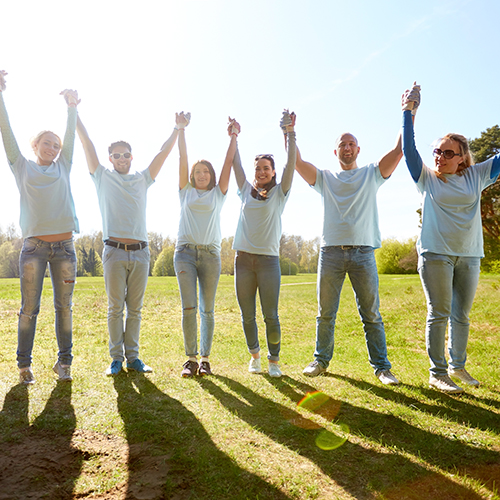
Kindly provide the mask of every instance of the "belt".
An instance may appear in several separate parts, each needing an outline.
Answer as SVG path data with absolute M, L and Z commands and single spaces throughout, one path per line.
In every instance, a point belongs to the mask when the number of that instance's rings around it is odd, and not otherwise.
M 148 246 L 148 242 L 142 241 L 138 243 L 131 244 L 127 244 L 120 242 L 119 242 L 112 240 L 106 240 L 104 243 L 109 246 L 110 246 L 127 251 L 132 251 L 139 250 L 143 249 Z
M 362 246 L 360 245 L 338 245 L 337 248 L 339 248 L 343 250 L 346 250 L 359 248 Z
M 216 250 L 216 247 L 213 245 L 202 245 L 187 243 L 180 245 L 180 247 L 185 247 L 198 250 L 202 250 L 209 251 Z

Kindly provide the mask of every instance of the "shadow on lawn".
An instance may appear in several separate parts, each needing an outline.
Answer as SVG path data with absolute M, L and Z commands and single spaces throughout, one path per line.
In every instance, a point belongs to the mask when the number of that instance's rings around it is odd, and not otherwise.
M 186 408 L 176 399 L 169 396 L 161 391 L 143 375 L 122 373 L 114 379 L 114 385 L 118 395 L 118 409 L 124 423 L 129 449 L 128 467 L 129 471 L 128 488 L 126 498 L 174 498 L 178 500 L 200 498 L 233 499 L 254 498 L 284 500 L 290 498 L 257 476 L 243 469 L 215 446 L 210 436 L 193 413 Z
M 29 403 L 29 389 L 23 385 L 15 385 L 6 396 L 0 416 L 0 481 L 2 498 L 50 498 L 54 500 L 72 498 L 75 483 L 80 474 L 83 458 L 81 452 L 72 446 L 71 441 L 76 425 L 76 416 L 71 402 L 72 388 L 70 383 L 58 382 L 51 394 L 42 412 L 30 426 L 28 417 Z
M 353 496 L 357 498 L 373 498 L 376 492 L 383 491 L 403 480 L 429 474 L 428 470 L 398 453 L 379 452 L 348 440 L 342 447 L 326 452 L 314 444 L 319 430 L 309 430 L 315 426 L 297 426 L 290 423 L 306 420 L 302 412 L 297 411 L 293 417 L 289 408 L 265 398 L 238 382 L 223 376 L 215 376 L 216 379 L 245 399 L 248 403 L 242 401 L 208 378 L 198 380 L 199 384 L 229 410 L 250 425 L 278 443 L 316 463 L 322 471 Z M 423 431 L 391 415 L 382 414 L 342 402 L 338 418 L 350 427 L 351 433 L 387 446 L 391 445 L 420 456 L 419 442 L 426 441 L 429 450 L 433 450 L 433 454 L 427 453 L 423 458 L 437 465 L 445 466 L 440 458 L 439 448 L 444 445 L 451 447 L 458 457 L 469 453 L 484 461 L 498 459 L 498 453 L 476 450 L 460 442 L 452 440 Z M 315 388 L 287 377 L 272 379 L 266 377 L 269 382 L 295 403 L 299 402 L 307 392 L 316 392 Z M 474 492 L 445 478 L 451 492 L 458 494 L 457 498 L 480 499 Z

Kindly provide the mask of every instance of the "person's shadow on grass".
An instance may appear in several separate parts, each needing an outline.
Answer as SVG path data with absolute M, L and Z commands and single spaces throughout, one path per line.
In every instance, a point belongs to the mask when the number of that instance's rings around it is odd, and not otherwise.
M 196 416 L 176 399 L 162 392 L 145 375 L 122 373 L 114 379 L 114 386 L 117 392 L 118 410 L 123 421 L 129 448 L 128 468 L 129 476 L 127 498 L 148 498 L 175 498 L 179 500 L 196 498 L 237 499 L 255 498 L 284 500 L 290 498 L 278 489 L 257 476 L 242 468 L 227 455 L 218 449 Z
M 40 498 L 63 499 L 72 498 L 75 483 L 80 474 L 83 458 L 79 450 L 72 446 L 71 441 L 76 425 L 75 413 L 71 402 L 72 388 L 70 383 L 58 382 L 47 401 L 43 411 L 30 426 L 28 417 L 29 405 L 29 389 L 24 385 L 15 385 L 6 396 L 0 416 L 0 481 L 3 498 Z
M 317 464 L 325 474 L 356 498 L 373 498 L 373 492 L 385 490 L 395 484 L 394 471 L 407 478 L 428 474 L 428 470 L 398 453 L 379 452 L 371 448 L 356 443 L 357 438 L 347 440 L 342 446 L 332 450 L 322 450 L 316 443 L 317 433 L 324 431 L 314 422 L 307 426 L 307 415 L 299 410 L 295 411 L 260 395 L 238 382 L 224 376 L 216 375 L 213 379 L 205 377 L 197 381 L 210 394 L 216 398 L 231 412 L 273 440 Z M 447 439 L 422 431 L 391 415 L 381 414 L 342 402 L 337 407 L 338 419 L 348 424 L 352 434 L 374 440 L 378 444 L 381 440 L 385 446 L 391 442 L 404 448 L 407 439 L 429 439 L 436 449 L 445 442 L 449 445 L 455 446 L 457 453 L 464 453 L 464 448 L 470 448 L 462 443 L 452 443 Z M 299 402 L 307 392 L 316 392 L 315 388 L 286 377 L 275 379 L 266 377 L 276 388 L 295 403 Z M 450 488 L 465 499 L 480 500 L 480 496 L 469 490 L 446 479 L 450 484 Z M 418 444 L 409 446 L 411 452 L 417 452 Z M 215 383 L 214 379 L 227 386 L 229 392 L 220 385 Z M 490 452 L 490 457 L 498 457 L 498 454 Z M 244 401 L 233 395 L 233 392 L 241 396 Z M 293 386 L 301 387 L 300 391 Z M 435 456 L 439 456 L 438 449 Z

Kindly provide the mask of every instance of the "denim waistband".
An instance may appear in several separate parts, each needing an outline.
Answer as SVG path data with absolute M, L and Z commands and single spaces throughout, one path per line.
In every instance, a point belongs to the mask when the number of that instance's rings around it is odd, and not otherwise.
M 69 239 L 51 242 L 45 241 L 35 236 L 31 236 L 24 239 L 27 240 L 34 240 L 39 247 L 44 246 L 50 247 L 55 246 L 62 246 L 69 243 L 73 243 L 74 241 L 73 237 Z
M 183 244 L 178 245 L 178 248 L 188 248 L 198 250 L 212 251 L 216 251 L 218 250 L 216 246 L 214 245 L 203 245 L 187 243 L 183 243 Z

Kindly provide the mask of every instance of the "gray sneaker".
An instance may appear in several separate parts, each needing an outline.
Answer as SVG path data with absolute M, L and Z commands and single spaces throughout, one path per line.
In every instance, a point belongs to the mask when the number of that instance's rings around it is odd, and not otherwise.
M 438 376 L 430 375 L 429 381 L 429 385 L 443 392 L 454 394 L 459 394 L 464 392 L 464 389 L 455 384 L 448 375 Z
M 474 378 L 464 369 L 454 369 L 450 367 L 449 366 L 448 371 L 449 376 L 455 378 L 468 385 L 475 386 L 480 386 L 480 382 Z
M 307 365 L 306 367 L 303 371 L 303 374 L 310 377 L 315 377 L 325 372 L 326 372 L 326 368 L 323 368 L 316 360 Z
M 57 361 L 53 367 L 53 371 L 58 375 L 60 381 L 64 381 L 71 382 L 72 380 L 71 371 L 71 367 L 68 365 L 61 365 L 59 361 Z
M 399 380 L 394 376 L 390 370 L 381 370 L 376 373 L 377 378 L 379 379 L 382 384 L 387 385 L 399 385 Z
M 35 379 L 34 374 L 31 367 L 26 368 L 28 369 L 23 369 L 19 371 L 19 374 L 20 384 L 27 385 L 31 385 L 35 383 Z

